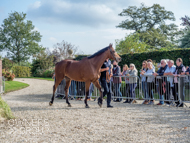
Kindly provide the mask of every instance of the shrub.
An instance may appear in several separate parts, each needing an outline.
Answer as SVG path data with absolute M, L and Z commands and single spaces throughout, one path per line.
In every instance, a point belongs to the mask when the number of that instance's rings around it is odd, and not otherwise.
M 52 77 L 52 76 L 54 72 L 54 70 L 52 69 L 48 69 L 44 71 L 43 72 L 43 77 Z
M 4 76 L 7 81 L 13 81 L 14 77 L 15 79 L 15 74 L 8 71 L 5 71 L 5 69 L 2 70 L 2 75 Z
M 42 77 L 43 73 L 43 70 L 38 67 L 33 74 L 34 77 Z
M 12 70 L 16 77 L 30 77 L 31 73 L 31 71 L 30 67 L 22 66 L 14 66 L 13 65 Z

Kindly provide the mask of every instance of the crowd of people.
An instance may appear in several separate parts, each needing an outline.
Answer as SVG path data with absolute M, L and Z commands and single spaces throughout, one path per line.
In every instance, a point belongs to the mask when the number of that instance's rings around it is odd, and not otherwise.
M 165 104 L 171 104 L 172 100 L 175 101 L 176 106 L 179 107 L 183 107 L 183 103 L 179 103 L 179 98 L 184 101 L 184 96 L 185 98 L 184 92 L 184 88 L 185 84 L 184 84 L 186 76 L 183 75 L 189 75 L 190 71 L 189 67 L 185 67 L 181 58 L 176 59 L 176 65 L 174 65 L 174 61 L 172 60 L 166 59 L 162 59 L 160 63 L 159 65 L 158 63 L 158 70 L 156 71 L 152 61 L 151 59 L 146 60 L 142 62 L 142 68 L 140 71 L 140 73 L 142 88 L 145 100 L 144 100 L 143 104 L 147 104 L 151 105 L 154 104 L 154 94 L 158 94 L 160 99 L 159 103 L 156 105 L 163 105 L 165 101 Z M 126 70 L 127 65 L 124 65 L 123 68 L 124 70 L 123 75 L 127 75 L 127 68 Z M 134 96 L 131 92 L 134 90 L 130 88 L 127 92 L 130 93 L 130 97 L 134 97 Z M 128 81 L 126 82 L 126 89 L 129 85 Z M 132 87 L 136 88 L 136 86 L 132 84 Z M 129 68 L 128 72 L 131 70 Z M 178 85 L 179 83 L 180 81 L 180 86 Z
M 160 63 L 157 66 L 158 70 L 157 71 L 151 59 L 146 60 L 142 62 L 142 67 L 139 72 L 140 72 L 140 79 L 142 87 L 143 94 L 145 99 L 143 104 L 153 105 L 155 101 L 154 100 L 155 95 L 158 95 L 160 100 L 157 105 L 170 104 L 172 100 L 175 101 L 176 106 L 183 107 L 183 103 L 179 102 L 179 98 L 184 101 L 184 87 L 185 75 L 190 75 L 190 68 L 184 66 L 181 58 L 177 58 L 175 66 L 173 60 L 166 59 L 162 59 Z M 111 96 L 113 95 L 116 97 L 114 101 L 117 102 L 121 102 L 123 98 L 119 98 L 123 96 L 128 98 L 122 103 L 136 103 L 136 96 L 135 91 L 138 85 L 138 71 L 135 66 L 132 62 L 129 66 L 125 64 L 123 67 L 122 73 L 120 67 L 116 61 L 111 62 L 108 58 L 104 63 L 101 68 L 101 75 L 99 80 L 100 84 L 104 90 L 103 91 L 103 97 L 107 95 L 107 107 L 114 107 L 110 105 L 111 101 Z M 121 89 L 122 78 L 125 82 L 125 91 L 122 96 Z M 93 86 L 91 83 L 90 89 L 89 96 L 88 100 L 90 100 L 92 95 L 93 90 Z M 69 93 L 74 92 L 73 86 L 77 84 L 72 82 L 72 81 Z M 79 89 L 79 86 L 74 88 L 78 92 L 84 88 Z M 107 80 L 107 71 L 111 78 Z M 178 85 L 180 80 L 180 86 Z M 98 103 L 101 101 L 98 99 Z M 71 94 L 76 94 L 75 92 Z

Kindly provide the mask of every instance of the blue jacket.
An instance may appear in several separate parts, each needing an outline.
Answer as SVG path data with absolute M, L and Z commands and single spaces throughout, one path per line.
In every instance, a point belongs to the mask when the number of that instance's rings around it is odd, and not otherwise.
M 160 68 L 157 72 L 159 76 L 163 76 L 166 69 L 167 69 L 168 65 L 167 65 L 163 68 L 164 67 L 160 67 Z

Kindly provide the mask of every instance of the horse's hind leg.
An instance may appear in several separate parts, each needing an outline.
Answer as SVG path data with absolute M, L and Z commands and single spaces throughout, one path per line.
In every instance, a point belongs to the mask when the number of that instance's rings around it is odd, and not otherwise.
M 55 92 L 57 88 L 61 82 L 64 78 L 64 76 L 61 78 L 55 78 L 55 82 L 53 88 L 53 95 L 50 102 L 49 103 L 50 106 L 52 106 L 54 101 L 55 96 Z
M 85 107 L 88 108 L 89 108 L 88 104 L 87 103 L 87 98 L 89 94 L 89 90 L 90 84 L 92 82 L 85 82 L 85 88 L 86 92 L 85 97 L 84 103 L 85 101 Z
M 71 107 L 71 105 L 68 100 L 68 93 L 71 82 L 71 79 L 67 77 L 65 77 L 66 83 L 65 90 L 66 102 L 68 105 L 68 107 Z

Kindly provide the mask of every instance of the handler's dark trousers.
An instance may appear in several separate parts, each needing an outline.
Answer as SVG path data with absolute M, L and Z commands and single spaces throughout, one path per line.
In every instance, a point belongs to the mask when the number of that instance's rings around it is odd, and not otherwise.
M 111 101 L 111 82 L 107 83 L 106 78 L 103 78 L 101 79 L 100 80 L 101 85 L 104 89 L 103 96 L 104 98 L 106 94 L 107 96 L 107 106 L 110 105 Z

